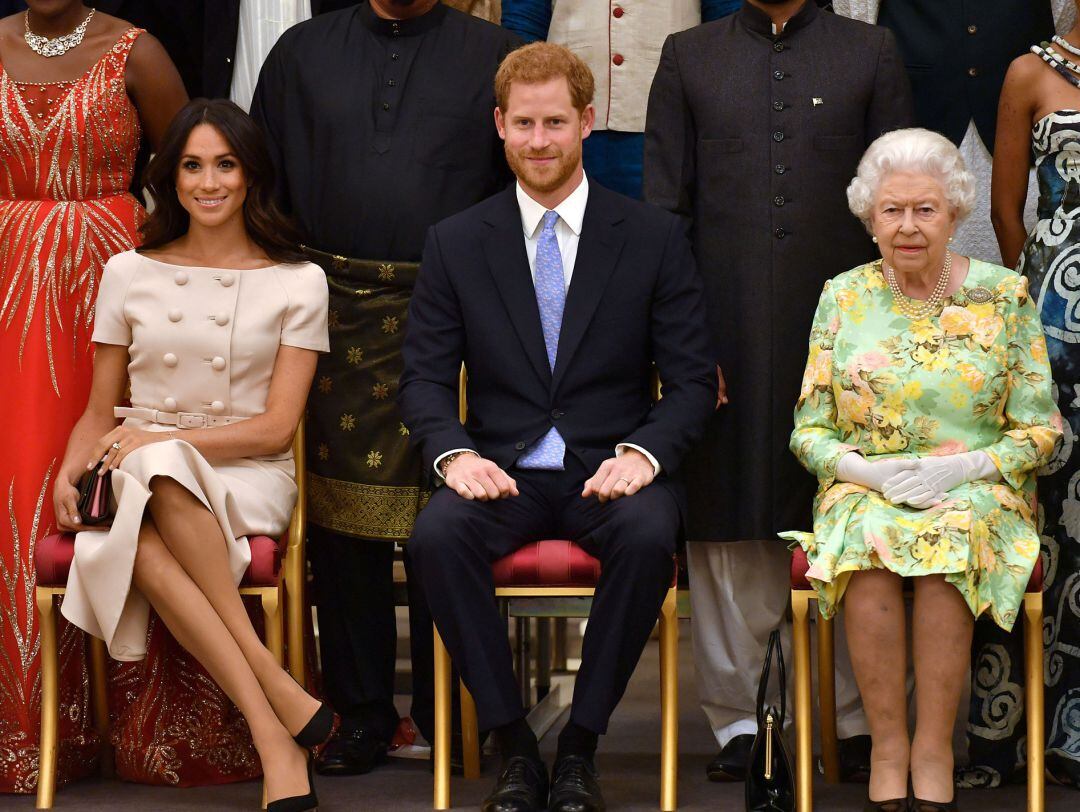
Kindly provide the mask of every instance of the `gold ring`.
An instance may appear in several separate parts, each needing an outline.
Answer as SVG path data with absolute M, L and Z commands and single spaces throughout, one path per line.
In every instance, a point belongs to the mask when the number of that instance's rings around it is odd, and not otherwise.
M 121 450 L 121 446 L 119 442 L 113 442 L 111 446 L 113 449 L 118 451 Z

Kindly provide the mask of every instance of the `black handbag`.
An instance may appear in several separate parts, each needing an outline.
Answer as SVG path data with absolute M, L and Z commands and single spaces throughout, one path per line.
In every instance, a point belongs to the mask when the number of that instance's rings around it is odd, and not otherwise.
M 114 513 L 112 502 L 111 471 L 106 471 L 99 477 L 98 472 L 105 463 L 101 461 L 94 469 L 87 471 L 82 478 L 79 485 L 78 513 L 82 524 L 88 526 L 94 526 L 112 520 Z
M 786 714 L 786 674 L 779 630 L 774 630 L 770 636 L 758 688 L 757 705 L 758 730 L 753 742 L 748 760 L 745 783 L 747 812 L 793 812 L 795 804 L 794 778 L 790 759 L 783 738 L 783 730 Z M 780 709 L 765 705 L 774 657 L 777 661 L 780 693 Z

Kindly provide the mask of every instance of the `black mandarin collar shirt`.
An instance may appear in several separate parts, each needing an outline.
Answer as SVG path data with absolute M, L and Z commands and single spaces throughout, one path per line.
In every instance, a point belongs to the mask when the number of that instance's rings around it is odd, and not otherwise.
M 814 0 L 805 0 L 801 9 L 789 19 L 781 32 L 777 34 L 773 34 L 773 23 L 771 17 L 763 10 L 755 6 L 745 3 L 740 10 L 736 13 L 741 24 L 745 26 L 749 31 L 772 39 L 791 34 L 808 25 L 821 13 Z
M 503 188 L 511 178 L 493 121 L 495 74 L 502 57 L 521 42 L 508 31 L 440 4 L 416 19 L 396 21 L 380 18 L 366 4 L 316 17 L 284 32 L 262 69 L 251 113 L 264 130 L 278 174 L 277 187 L 281 205 L 298 219 L 308 244 L 323 251 L 359 259 L 419 261 L 427 228 Z

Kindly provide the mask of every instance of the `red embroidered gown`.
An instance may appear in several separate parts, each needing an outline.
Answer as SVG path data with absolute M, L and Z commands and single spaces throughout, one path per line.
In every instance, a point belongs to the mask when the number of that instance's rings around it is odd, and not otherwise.
M 33 603 L 35 541 L 55 530 L 51 490 L 72 427 L 85 408 L 92 376 L 92 327 L 95 297 L 103 265 L 112 255 L 133 248 L 145 212 L 129 191 L 141 135 L 138 114 L 127 94 L 124 75 L 128 54 L 142 30 L 132 28 L 82 77 L 69 82 L 36 84 L 14 81 L 0 65 L 0 384 L 0 505 L 0 792 L 33 792 L 36 786 L 40 696 L 39 632 Z M 257 776 L 260 770 L 243 718 L 198 664 L 154 620 L 147 657 L 142 663 L 110 663 L 110 709 L 118 775 L 127 780 L 178 785 L 218 783 Z M 59 773 L 61 782 L 82 776 L 94 769 L 98 742 L 90 722 L 83 634 L 60 619 L 61 695 Z

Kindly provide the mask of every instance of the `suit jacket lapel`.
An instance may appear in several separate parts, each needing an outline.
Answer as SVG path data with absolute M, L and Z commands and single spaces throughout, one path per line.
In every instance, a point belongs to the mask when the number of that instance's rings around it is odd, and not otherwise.
M 625 238 L 618 225 L 622 218 L 613 218 L 604 205 L 605 190 L 591 184 L 573 274 L 567 296 L 551 390 L 556 392 L 567 369 L 586 332 L 616 264 Z
M 546 387 L 550 385 L 551 377 L 536 298 L 525 246 L 520 215 L 513 185 L 500 198 L 498 209 L 486 219 L 492 228 L 485 243 L 485 251 L 490 271 L 526 355 Z

